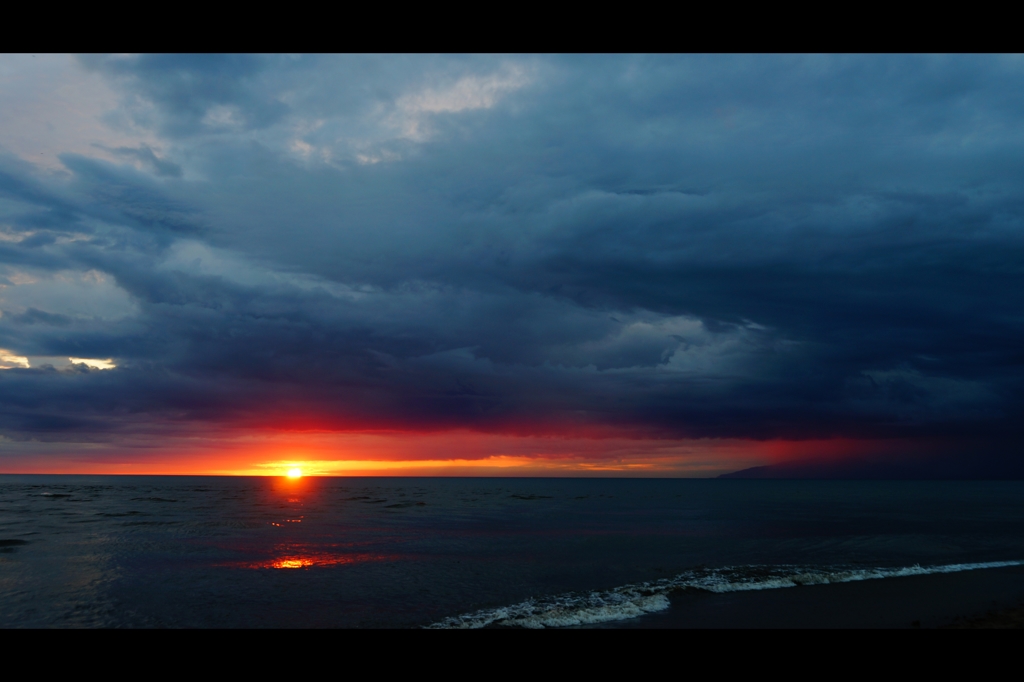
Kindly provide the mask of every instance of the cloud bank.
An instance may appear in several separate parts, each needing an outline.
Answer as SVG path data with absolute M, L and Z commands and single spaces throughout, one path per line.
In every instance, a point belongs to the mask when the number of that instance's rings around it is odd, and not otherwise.
M 15 453 L 18 443 L 158 442 L 199 434 L 309 432 L 485 433 L 497 436 L 778 441 L 893 440 L 919 444 L 983 442 L 1010 452 L 1022 436 L 1024 308 L 1024 60 L 997 56 L 427 57 L 91 56 L 79 59 L 5 57 L 0 103 L 0 433 Z M 82 104 L 58 107 L 57 93 Z

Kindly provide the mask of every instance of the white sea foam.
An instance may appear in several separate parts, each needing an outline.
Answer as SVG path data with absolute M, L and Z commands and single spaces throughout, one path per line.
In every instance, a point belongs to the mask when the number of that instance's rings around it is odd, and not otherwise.
M 853 567 L 824 567 L 785 565 L 769 566 L 757 565 L 691 570 L 669 579 L 627 585 L 604 591 L 568 593 L 551 597 L 532 599 L 513 605 L 450 617 L 426 627 L 438 629 L 474 629 L 492 625 L 529 628 L 561 627 L 629 619 L 669 608 L 668 594 L 677 590 L 694 589 L 717 593 L 784 588 L 806 585 L 852 582 L 866 580 L 935 574 L 1024 565 L 1024 561 L 1007 561 L 921 566 L 857 568 Z

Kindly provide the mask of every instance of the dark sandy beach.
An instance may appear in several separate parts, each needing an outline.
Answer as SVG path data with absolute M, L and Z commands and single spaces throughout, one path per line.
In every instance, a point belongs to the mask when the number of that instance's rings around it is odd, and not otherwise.
M 669 610 L 626 621 L 611 622 L 591 627 L 614 628 L 917 628 L 1019 628 L 1024 626 L 1024 567 L 1016 566 L 958 573 L 894 578 L 846 583 L 720 594 L 692 590 L 673 594 Z

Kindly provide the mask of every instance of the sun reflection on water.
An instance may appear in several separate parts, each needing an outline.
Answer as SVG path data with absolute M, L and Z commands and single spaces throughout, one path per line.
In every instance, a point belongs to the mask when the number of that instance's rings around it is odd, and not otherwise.
M 309 567 L 315 564 L 315 561 L 309 557 L 301 557 L 297 558 L 286 558 L 273 561 L 270 567 L 280 569 L 289 569 Z
M 377 554 L 352 554 L 344 555 L 321 553 L 317 554 L 291 554 L 278 557 L 268 561 L 256 562 L 247 566 L 253 568 L 294 569 L 332 566 L 370 562 L 392 560 L 397 557 Z
M 287 545 L 278 547 L 274 557 L 256 561 L 233 562 L 221 565 L 251 569 L 302 569 L 396 560 L 399 556 L 364 552 L 358 553 L 331 552 L 304 546 Z

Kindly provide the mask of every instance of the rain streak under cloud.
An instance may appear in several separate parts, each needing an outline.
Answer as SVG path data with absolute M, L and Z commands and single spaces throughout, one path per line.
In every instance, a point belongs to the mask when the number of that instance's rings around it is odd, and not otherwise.
M 259 471 L 301 462 L 312 472 L 498 473 L 706 475 L 793 458 L 876 457 L 1018 458 L 1024 383 L 1024 59 L 998 56 L 484 56 L 23 56 L 0 60 L 0 471 Z

